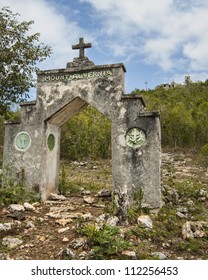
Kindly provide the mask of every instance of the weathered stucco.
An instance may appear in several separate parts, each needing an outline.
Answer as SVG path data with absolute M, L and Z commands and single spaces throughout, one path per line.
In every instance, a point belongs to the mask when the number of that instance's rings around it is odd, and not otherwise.
M 43 200 L 47 199 L 51 192 L 57 192 L 59 168 L 60 142 L 60 127 L 68 120 L 80 111 L 88 104 L 92 106 L 112 121 L 112 163 L 113 191 L 118 210 L 118 215 L 121 219 L 125 219 L 128 210 L 131 206 L 133 202 L 133 198 L 138 191 L 143 189 L 142 204 L 151 208 L 159 208 L 161 204 L 160 181 L 160 123 L 159 114 L 152 112 L 148 113 L 144 112 L 145 105 L 141 96 L 129 96 L 124 94 L 124 78 L 125 68 L 123 64 L 104 65 L 98 66 L 93 65 L 81 66 L 68 63 L 68 68 L 64 69 L 44 71 L 37 72 L 37 100 L 34 102 L 21 103 L 21 119 L 20 123 L 7 123 L 5 130 L 4 159 L 4 168 L 10 165 L 16 174 L 23 168 L 25 175 L 25 181 L 28 187 L 39 189 L 42 195 Z M 141 131 L 145 136 L 145 142 L 139 147 L 131 147 L 127 144 L 126 135 L 131 128 L 136 128 Z M 22 131 L 27 132 L 31 139 L 31 145 L 25 150 L 18 150 L 15 144 L 15 136 Z M 50 134 L 53 139 L 52 148 L 48 145 L 48 138 Z

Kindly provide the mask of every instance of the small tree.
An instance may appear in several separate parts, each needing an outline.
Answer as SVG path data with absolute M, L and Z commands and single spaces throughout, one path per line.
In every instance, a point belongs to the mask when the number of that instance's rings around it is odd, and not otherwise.
M 35 86 L 34 73 L 37 69 L 36 64 L 42 61 L 52 53 L 51 48 L 39 42 L 39 38 L 40 34 L 38 32 L 30 36 L 28 32 L 34 22 L 32 21 L 19 21 L 17 18 L 20 14 L 14 14 L 9 8 L 5 7 L 0 10 L 0 114 L 3 115 L 7 112 L 11 104 L 24 101 L 29 97 L 28 93 L 30 88 Z

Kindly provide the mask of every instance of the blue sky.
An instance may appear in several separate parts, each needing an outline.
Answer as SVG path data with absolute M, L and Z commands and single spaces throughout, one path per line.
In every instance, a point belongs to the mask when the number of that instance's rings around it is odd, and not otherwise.
M 68 61 L 72 61 L 74 56 L 78 56 L 78 51 L 72 50 L 70 45 L 78 43 L 79 37 L 84 37 L 86 42 L 92 42 L 93 49 L 86 49 L 86 54 L 96 65 L 123 62 L 127 69 L 126 78 L 126 94 L 137 88 L 142 89 L 146 88 L 146 81 L 148 88 L 153 88 L 159 84 L 173 81 L 183 83 L 185 75 L 189 74 L 193 81 L 205 81 L 208 77 L 208 0 L 202 0 L 58 0 L 0 0 L 0 7 L 9 6 L 13 12 L 17 12 L 21 15 L 20 19 L 35 21 L 32 32 L 41 32 L 41 41 L 53 47 L 53 55 L 39 65 L 40 69 L 64 68 Z

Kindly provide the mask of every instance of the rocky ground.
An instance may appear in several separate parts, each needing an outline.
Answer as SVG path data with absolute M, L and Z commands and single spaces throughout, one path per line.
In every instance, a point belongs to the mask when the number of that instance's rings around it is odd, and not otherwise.
M 110 192 L 111 178 L 111 167 L 109 161 L 64 163 L 61 176 L 62 186 L 61 190 L 64 195 L 52 195 L 50 200 L 43 203 L 37 202 L 31 204 L 27 202 L 0 208 L 0 259 L 30 259 L 34 260 L 41 259 L 208 259 L 208 169 L 193 165 L 193 160 L 189 155 L 181 153 L 169 153 L 163 153 L 162 162 L 164 205 L 158 213 L 152 213 L 147 209 L 132 209 L 129 213 L 129 226 L 119 226 L 117 217 L 113 215 L 113 205 Z

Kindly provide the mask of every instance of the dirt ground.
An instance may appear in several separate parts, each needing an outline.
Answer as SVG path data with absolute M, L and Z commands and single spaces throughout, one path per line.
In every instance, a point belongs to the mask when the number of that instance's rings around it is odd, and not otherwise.
M 22 215 L 18 216 L 12 215 L 8 207 L 4 207 L 0 209 L 0 224 L 11 223 L 11 229 L 0 231 L 0 259 L 28 259 L 32 260 L 45 259 L 93 259 L 94 243 L 86 235 L 79 233 L 79 228 L 88 224 L 92 225 L 100 222 L 104 213 L 106 219 L 112 215 L 109 210 L 112 203 L 111 197 L 99 197 L 98 193 L 100 189 L 111 189 L 111 162 L 107 160 L 100 161 L 78 162 L 62 162 L 62 169 L 67 175 L 67 191 L 64 189 L 66 200 L 51 200 L 44 203 L 37 202 L 33 204 L 34 210 L 25 210 Z M 176 185 L 188 181 L 200 185 L 200 188 L 204 190 L 204 198 L 199 201 L 198 212 L 187 206 L 186 202 L 197 199 L 199 197 L 189 195 L 189 200 L 179 195 L 178 205 L 174 205 L 171 201 L 167 202 L 170 207 L 163 208 L 158 214 L 147 213 L 153 222 L 153 229 L 138 228 L 138 224 L 135 220 L 127 227 L 116 225 L 119 229 L 119 235 L 130 243 L 128 253 L 122 252 L 119 248 L 117 253 L 108 256 L 112 258 L 154 259 L 155 253 L 161 253 L 168 259 L 208 259 L 208 246 L 207 231 L 202 238 L 198 238 L 183 240 L 181 233 L 181 226 L 187 221 L 201 221 L 208 222 L 207 212 L 208 204 L 208 169 L 193 165 L 193 159 L 182 153 L 175 154 L 170 152 L 163 153 L 162 164 L 162 171 L 163 185 L 168 185 L 169 189 Z M 21 244 L 13 248 L 1 244 L 4 237 L 14 237 L 21 240 Z M 177 210 L 186 207 L 190 212 L 190 216 L 180 218 L 176 216 Z M 203 209 L 200 217 L 199 212 L 201 208 Z M 168 230 L 173 232 L 168 235 Z M 66 180 L 62 176 L 62 180 Z

